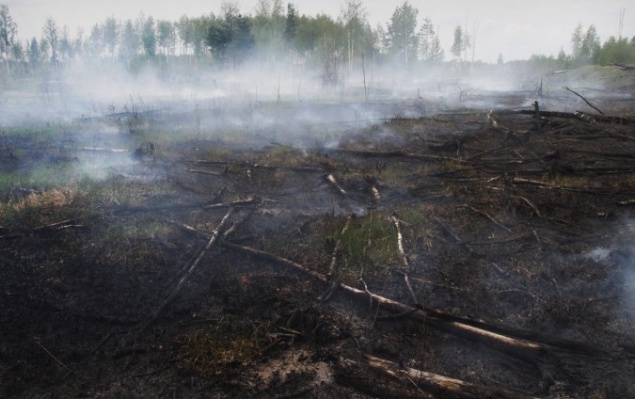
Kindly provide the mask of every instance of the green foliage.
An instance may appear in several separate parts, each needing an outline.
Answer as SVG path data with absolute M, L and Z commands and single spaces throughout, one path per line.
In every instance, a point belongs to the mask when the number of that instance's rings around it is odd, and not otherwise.
M 42 60 L 42 55 L 40 51 L 40 46 L 36 38 L 33 37 L 28 47 L 27 52 L 27 56 L 29 64 L 32 69 L 37 68 L 41 64 Z
M 572 53 L 571 55 L 574 66 L 579 66 L 591 64 L 595 63 L 598 57 L 601 47 L 599 38 L 595 26 L 591 24 L 585 32 L 582 26 L 580 23 L 575 29 L 572 35 L 571 43 L 572 47 Z
M 124 26 L 121 39 L 121 57 L 125 60 L 129 60 L 138 55 L 141 48 L 141 38 L 139 33 L 131 20 L 127 20 Z
M 259 0 L 257 5 L 255 14 L 252 19 L 252 35 L 254 36 L 255 46 L 259 51 L 262 58 L 271 61 L 284 54 L 284 33 L 286 20 L 282 0 Z
M 320 42 L 325 42 L 326 38 L 330 38 L 332 43 L 336 43 L 341 36 L 341 30 L 337 23 L 329 16 L 325 14 L 320 14 L 313 18 L 305 16 L 303 16 L 299 19 L 296 41 L 296 46 L 299 51 L 308 53 L 312 53 L 316 51 Z
M 297 35 L 298 26 L 298 20 L 295 8 L 292 3 L 288 3 L 287 14 L 285 25 L 284 34 L 284 38 L 287 45 L 291 47 L 294 42 Z
M 155 25 L 154 21 L 152 17 L 148 17 L 148 19 L 144 22 L 143 27 L 141 38 L 142 43 L 144 51 L 147 56 L 156 56 L 156 50 L 157 42 L 155 30 Z
M 419 53 L 422 60 L 428 63 L 437 63 L 443 61 L 444 56 L 444 52 L 441 47 L 439 37 L 433 25 L 432 21 L 429 17 L 425 17 L 418 34 L 419 46 Z
M 9 12 L 8 6 L 4 4 L 0 4 L 0 54 L 4 54 L 10 52 L 11 47 L 13 46 L 15 37 L 17 33 L 17 26 L 14 22 Z
M 58 62 L 59 36 L 59 29 L 56 23 L 52 18 L 48 18 L 42 30 L 43 38 L 46 42 L 51 52 L 50 57 L 51 63 L 55 64 Z M 43 53 L 47 53 L 46 51 L 42 51 Z
M 255 45 L 255 41 L 251 31 L 251 22 L 249 17 L 246 17 L 241 14 L 236 15 L 230 12 L 226 14 L 223 18 L 216 19 L 208 28 L 207 43 L 213 54 L 222 62 L 236 64 L 245 59 L 251 52 Z
M 343 283 L 354 284 L 365 272 L 372 275 L 386 273 L 390 270 L 390 266 L 399 263 L 399 255 L 397 245 L 395 228 L 388 216 L 384 214 L 372 214 L 367 217 L 353 220 L 347 230 L 342 234 L 342 225 L 330 226 L 333 230 L 327 233 L 326 244 L 328 255 L 332 252 L 333 243 L 340 239 L 340 266 L 338 270 L 338 276 Z
M 386 47 L 391 55 L 398 57 L 401 61 L 400 63 L 405 67 L 409 66 L 412 62 L 417 60 L 418 40 L 416 32 L 417 24 L 418 10 L 406 1 L 395 9 L 387 28 L 386 41 Z
M 13 21 L 6 5 L 0 5 L 0 51 L 9 62 L 2 64 L 5 81 L 17 73 L 33 73 L 54 63 L 60 64 L 80 57 L 97 66 L 103 57 L 117 58 L 131 70 L 140 70 L 145 64 L 174 65 L 182 61 L 173 62 L 166 57 L 198 58 L 197 62 L 188 59 L 181 64 L 191 66 L 200 65 L 235 66 L 251 58 L 260 63 L 272 64 L 278 60 L 286 60 L 300 66 L 313 66 L 321 69 L 323 84 L 332 85 L 339 83 L 344 68 L 347 73 L 391 58 L 407 69 L 419 61 L 426 64 L 440 63 L 445 58 L 438 34 L 429 16 L 418 22 L 419 10 L 407 1 L 397 6 L 386 25 L 372 28 L 368 23 L 363 0 L 344 0 L 338 20 L 326 14 L 312 16 L 302 15 L 293 3 L 283 4 L 283 0 L 258 0 L 253 15 L 241 14 L 233 3 L 223 3 L 220 15 L 208 14 L 197 17 L 182 16 L 178 21 L 159 20 L 142 16 L 134 20 L 118 21 L 112 16 L 93 26 L 87 38 L 79 32 L 74 39 L 65 28 L 61 30 L 53 19 L 47 18 L 40 37 L 34 37 L 25 43 L 16 43 L 17 26 Z M 635 63 L 635 38 L 630 39 L 611 37 L 602 45 L 594 24 L 585 28 L 579 24 L 572 33 L 570 54 L 563 50 L 555 57 L 533 56 L 526 67 L 539 65 L 541 72 L 590 64 Z M 451 53 L 456 60 L 464 62 L 471 39 L 462 26 L 456 26 Z M 164 59 L 156 62 L 149 61 L 160 53 Z
M 366 19 L 366 13 L 363 4 L 360 0 L 346 0 L 343 5 L 341 17 L 341 21 L 344 25 L 347 33 L 347 47 L 348 69 L 350 73 L 353 70 L 354 62 L 357 53 L 361 57 L 364 53 L 368 51 L 367 47 L 369 40 L 366 39 L 370 37 L 366 29 L 368 26 Z
M 469 46 L 469 39 L 466 33 L 464 33 L 463 28 L 458 24 L 454 32 L 454 40 L 451 49 L 452 54 L 454 55 L 456 59 L 461 59 L 462 55 L 466 50 Z
M 532 55 L 527 63 L 529 69 L 535 73 L 542 75 L 547 74 L 555 70 L 561 69 L 567 67 L 569 63 L 569 58 L 563 55 L 564 58 L 559 58 L 557 59 L 552 56 L 538 55 Z
M 173 54 L 175 49 L 176 43 L 176 33 L 175 26 L 170 21 L 162 20 L 157 23 L 157 46 L 163 49 L 163 54 Z
M 623 64 L 635 63 L 635 41 L 632 40 L 629 44 L 629 40 L 625 38 L 617 39 L 612 35 L 604 44 L 599 52 L 598 63 L 602 65 L 606 65 L 614 63 Z
M 119 37 L 119 33 L 118 24 L 114 17 L 110 17 L 105 20 L 102 29 L 103 40 L 107 50 L 113 58 L 118 41 Z

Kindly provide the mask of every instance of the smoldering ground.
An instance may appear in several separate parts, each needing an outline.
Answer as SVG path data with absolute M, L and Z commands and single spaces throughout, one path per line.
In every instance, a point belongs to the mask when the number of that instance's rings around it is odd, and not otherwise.
M 40 81 L 24 86 L 25 95 L 4 91 L 2 171 L 29 177 L 1 183 L 21 188 L 2 202 L 0 232 L 2 287 L 1 393 L 7 396 L 138 396 L 387 397 L 454 396 L 414 369 L 462 380 L 464 389 L 479 389 L 477 396 L 614 398 L 632 396 L 632 314 L 628 311 L 631 262 L 627 214 L 633 194 L 632 131 L 628 124 L 582 120 L 572 114 L 536 118 L 533 101 L 542 107 L 583 107 L 579 99 L 564 101 L 550 92 L 523 87 L 510 76 L 511 92 L 501 92 L 492 76 L 472 81 L 375 72 L 365 91 L 359 75 L 334 86 L 324 86 L 317 72 L 299 75 L 249 70 L 190 74 L 153 69 L 130 72 L 104 66 L 102 70 L 61 73 L 44 93 Z M 588 97 L 610 107 L 609 96 Z

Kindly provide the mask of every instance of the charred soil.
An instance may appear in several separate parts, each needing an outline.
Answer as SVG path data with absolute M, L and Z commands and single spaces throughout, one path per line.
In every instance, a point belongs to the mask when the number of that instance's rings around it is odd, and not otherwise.
M 629 119 L 604 119 L 572 114 L 537 114 L 530 108 L 518 111 L 440 113 L 420 118 L 397 118 L 349 133 L 334 145 L 299 146 L 275 143 L 264 147 L 223 139 L 204 138 L 136 143 L 129 153 L 50 139 L 35 144 L 26 138 L 4 136 L 0 164 L 4 175 L 81 163 L 70 147 L 88 152 L 93 159 L 127 160 L 126 172 L 114 171 L 97 178 L 62 178 L 48 185 L 27 182 L 6 186 L 0 210 L 0 396 L 22 398 L 110 397 L 205 398 L 336 398 L 484 397 L 517 398 L 625 398 L 635 396 L 635 246 L 635 217 L 635 125 Z

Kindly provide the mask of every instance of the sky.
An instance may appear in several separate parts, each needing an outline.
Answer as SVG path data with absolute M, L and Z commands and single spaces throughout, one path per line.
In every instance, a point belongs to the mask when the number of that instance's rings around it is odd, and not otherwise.
M 630 0 L 605 0 L 601 1 L 575 0 L 410 0 L 409 4 L 419 9 L 419 21 L 428 16 L 437 27 L 446 58 L 450 57 L 454 29 L 460 24 L 476 37 L 475 59 L 495 63 L 500 53 L 505 61 L 528 59 L 532 54 L 557 55 L 561 48 L 570 53 L 570 41 L 572 33 L 579 23 L 586 29 L 591 24 L 595 25 L 602 42 L 610 37 L 618 35 L 621 11 L 625 10 L 622 35 L 629 38 L 635 36 L 635 8 Z M 10 13 L 17 25 L 19 38 L 25 40 L 35 36 L 40 37 L 45 20 L 50 17 L 61 26 L 67 25 L 72 35 L 81 27 L 88 33 L 91 26 L 110 16 L 120 20 L 137 18 L 141 13 L 155 18 L 176 21 L 183 15 L 194 17 L 220 11 L 222 0 L 190 0 L 168 1 L 146 0 L 0 0 L 0 4 L 8 5 Z M 404 1 L 372 0 L 362 0 L 366 10 L 368 19 L 374 27 L 381 23 L 385 28 L 394 10 Z M 321 12 L 338 18 L 342 7 L 343 0 L 292 0 L 299 14 L 314 15 Z M 243 14 L 253 14 L 257 0 L 234 0 Z

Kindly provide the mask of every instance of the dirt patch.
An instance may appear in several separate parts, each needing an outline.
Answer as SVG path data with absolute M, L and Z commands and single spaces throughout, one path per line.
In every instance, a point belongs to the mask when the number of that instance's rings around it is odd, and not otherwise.
M 536 114 L 499 109 L 495 112 L 460 111 L 417 118 L 399 118 L 355 131 L 319 147 L 274 143 L 264 147 L 241 136 L 241 142 L 205 139 L 164 141 L 129 136 L 130 154 L 106 154 L 93 148 L 93 159 L 128 156 L 130 164 L 95 178 L 69 178 L 69 184 L 15 184 L 2 198 L 0 234 L 1 310 L 0 397 L 266 397 L 484 397 L 603 398 L 632 397 L 635 348 L 635 280 L 632 207 L 635 201 L 635 136 L 627 121 L 600 121 L 573 114 Z M 76 158 L 41 158 L 47 151 L 30 152 L 28 141 L 16 137 L 2 157 L 2 169 L 10 173 L 54 165 L 78 165 Z M 57 141 L 46 146 L 63 152 Z

